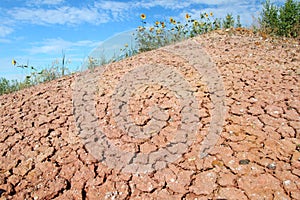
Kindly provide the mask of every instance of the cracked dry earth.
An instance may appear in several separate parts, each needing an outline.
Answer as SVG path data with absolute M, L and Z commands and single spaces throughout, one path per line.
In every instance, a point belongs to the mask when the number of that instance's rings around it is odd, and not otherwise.
M 134 57 L 96 69 L 91 73 L 87 72 L 66 77 L 14 93 L 0 96 L 0 199 L 244 199 L 300 199 L 300 78 L 300 45 L 298 40 L 278 40 L 254 35 L 246 30 L 222 32 L 214 32 L 197 37 L 182 44 L 192 44 L 194 53 L 186 51 L 186 55 L 180 57 L 180 45 L 163 48 L 150 52 L 143 53 Z M 215 80 L 217 71 L 209 71 L 209 77 L 203 77 L 207 71 L 195 71 L 195 63 L 187 58 L 204 52 L 208 55 L 220 74 L 222 83 L 211 84 L 206 80 Z M 213 128 L 221 124 L 214 123 L 213 118 L 222 121 L 217 114 L 224 115 L 224 123 L 220 125 L 222 132 L 216 138 L 216 145 L 212 142 L 205 156 L 199 156 L 202 143 Z M 153 78 L 165 73 L 164 69 L 170 69 L 171 81 L 159 79 L 154 82 L 142 85 L 140 81 L 149 79 L 149 74 L 143 72 L 157 71 Z M 197 133 L 192 137 L 184 131 L 195 119 L 197 123 Z M 193 94 L 197 102 L 179 104 L 187 94 Z M 182 82 L 181 77 L 189 83 L 189 93 L 179 87 L 176 81 Z M 189 112 L 196 106 L 197 119 L 184 114 Z M 218 110 L 218 98 L 224 100 L 223 105 L 226 110 Z M 131 119 L 134 129 L 126 123 L 124 116 Z M 166 152 L 174 153 L 169 156 L 159 151 L 171 146 Z M 164 158 L 157 156 L 156 152 L 162 153 Z M 116 149 L 127 153 L 120 155 Z M 222 85 L 224 94 L 218 90 Z M 184 109 L 192 104 L 190 111 Z M 120 98 L 125 96 L 126 103 Z M 133 71 L 133 76 L 126 75 Z M 80 81 L 86 81 L 84 86 Z

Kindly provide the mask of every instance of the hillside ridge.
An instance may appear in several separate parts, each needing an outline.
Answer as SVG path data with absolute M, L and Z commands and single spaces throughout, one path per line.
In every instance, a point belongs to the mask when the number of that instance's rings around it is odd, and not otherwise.
M 278 39 L 252 33 L 243 29 L 238 30 L 216 31 L 152 51 L 143 53 L 127 59 L 88 71 L 67 76 L 13 93 L 0 96 L 0 199 L 196 199 L 234 199 L 273 198 L 300 199 L 300 82 L 300 42 L 295 39 Z M 113 151 L 106 153 L 108 146 L 101 142 L 101 138 L 105 138 L 115 146 L 125 152 L 137 152 L 132 161 L 141 155 L 149 154 L 143 166 L 150 164 L 152 168 L 145 168 L 116 164 L 117 154 Z M 213 135 L 213 141 L 205 155 L 199 156 L 203 143 L 216 123 L 212 123 L 219 105 L 224 105 L 224 118 L 220 134 Z M 179 157 L 166 157 L 170 163 L 160 162 L 161 149 L 167 149 L 169 141 L 178 141 L 169 152 L 180 155 Z M 101 137 L 93 137 L 81 131 L 87 128 L 86 121 L 101 130 Z M 190 122 L 193 126 L 196 119 L 197 125 L 197 134 L 193 137 L 180 130 L 188 130 Z M 210 76 L 205 75 L 206 71 L 197 71 L 197 68 L 206 65 L 217 70 Z M 141 128 L 137 132 L 126 125 L 128 117 Z M 215 85 L 218 90 L 214 91 L 207 80 L 217 81 L 212 76 L 218 77 L 222 82 Z M 81 109 L 85 111 L 94 110 L 97 116 L 77 115 Z M 80 77 L 87 82 L 78 89 Z M 146 131 L 150 135 L 139 135 L 140 130 Z M 197 111 L 197 118 L 190 117 L 192 112 Z M 90 88 L 94 88 L 90 96 L 86 93 Z M 160 77 L 171 77 L 170 82 Z M 224 91 L 224 96 L 220 96 L 219 90 Z M 190 103 L 184 104 L 179 102 L 188 102 L 193 99 Z M 130 153 L 121 155 L 126 158 Z M 152 76 L 151 71 L 158 71 Z M 221 104 L 216 104 L 221 97 Z M 89 101 L 93 104 L 82 104 Z M 207 62 L 199 63 L 207 58 Z M 83 79 L 89 76 L 93 78 Z

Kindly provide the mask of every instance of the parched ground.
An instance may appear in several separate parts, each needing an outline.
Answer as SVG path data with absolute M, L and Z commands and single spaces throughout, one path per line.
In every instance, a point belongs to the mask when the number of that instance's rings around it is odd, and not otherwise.
M 199 149 L 211 126 L 210 122 L 214 108 L 211 104 L 214 95 L 193 67 L 185 58 L 164 49 L 148 52 L 96 70 L 92 73 L 99 79 L 89 84 L 96 84 L 95 107 L 86 110 L 94 109 L 96 114 L 96 124 L 108 140 L 124 151 L 134 151 L 149 154 L 167 146 L 172 137 L 172 133 L 178 129 L 184 109 L 180 108 L 176 95 L 166 87 L 153 85 L 142 88 L 131 93 L 128 113 L 140 127 L 147 129 L 147 124 L 154 118 L 161 129 L 148 138 L 134 138 L 117 127 L 117 117 L 112 112 L 111 100 L 116 94 L 113 89 L 127 72 L 142 64 L 161 65 L 176 69 L 190 84 L 194 95 L 198 100 L 200 125 L 194 142 L 187 146 L 183 146 L 184 151 L 182 157 L 156 168 L 148 173 L 128 173 L 109 166 L 89 150 L 98 142 L 98 138 L 89 143 L 84 140 L 87 135 L 79 135 L 83 125 L 75 124 L 84 119 L 74 115 L 77 97 L 74 93 L 74 85 L 79 73 L 14 93 L 0 96 L 0 199 L 220 199 L 300 199 L 300 44 L 299 40 L 275 39 L 262 36 L 257 36 L 246 30 L 241 29 L 237 31 L 217 31 L 194 38 L 200 49 L 204 50 L 218 69 L 224 84 L 226 112 L 223 129 L 217 142 L 204 158 L 199 158 Z M 149 115 L 152 105 L 158 105 L 164 110 L 164 114 L 153 112 Z M 86 100 L 86 94 L 82 94 L 82 101 Z M 140 79 L 140 74 L 136 73 L 136 79 Z

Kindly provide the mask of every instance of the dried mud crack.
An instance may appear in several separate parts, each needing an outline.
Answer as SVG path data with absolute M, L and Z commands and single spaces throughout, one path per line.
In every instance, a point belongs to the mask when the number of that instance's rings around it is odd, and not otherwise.
M 213 32 L 187 41 L 146 53 L 84 73 L 66 77 L 14 93 L 0 96 L 0 199 L 300 199 L 300 82 L 300 41 L 267 38 L 263 38 L 242 30 L 234 32 Z

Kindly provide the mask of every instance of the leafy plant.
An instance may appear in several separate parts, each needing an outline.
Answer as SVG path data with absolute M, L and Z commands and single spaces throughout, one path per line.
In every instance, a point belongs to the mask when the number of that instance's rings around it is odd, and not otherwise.
M 279 8 L 279 17 L 278 15 L 279 27 L 278 34 L 282 36 L 291 37 L 295 37 L 299 36 L 300 32 L 300 2 L 298 2 L 291 0 L 287 0 L 284 5 L 283 7 Z
M 260 25 L 262 30 L 268 33 L 274 33 L 278 31 L 277 29 L 278 25 L 278 9 L 275 5 L 270 3 L 270 0 L 266 0 L 263 4 L 263 8 L 262 10 L 261 17 L 259 20 Z
M 232 14 L 227 14 L 225 18 L 224 20 L 223 18 L 222 27 L 226 29 L 231 28 L 235 27 L 234 26 L 235 21 Z
M 279 7 L 271 3 L 270 4 L 270 0 L 266 0 L 263 4 L 263 7 L 261 15 L 259 20 L 261 28 L 261 31 L 266 33 L 269 34 L 288 37 L 298 37 L 300 34 L 300 2 L 299 2 L 292 0 L 286 0 L 285 4 L 283 6 Z
M 130 48 L 128 44 L 125 44 L 123 49 L 122 47 L 120 50 L 121 52 L 117 59 L 118 60 L 120 60 L 136 55 L 138 52 L 135 48 L 131 46 L 130 45 Z
M 237 15 L 237 17 L 236 28 L 241 28 L 242 26 L 240 19 L 240 15 Z
M 29 66 L 28 64 L 24 65 L 20 65 L 17 61 L 13 59 L 12 61 L 12 65 L 19 68 L 24 69 L 28 69 L 30 70 L 30 74 L 26 76 L 24 80 L 23 81 L 13 80 L 9 80 L 4 78 L 0 78 L 0 95 L 17 91 L 25 88 L 45 82 L 53 80 L 63 76 L 69 73 L 68 68 L 67 70 L 66 65 L 70 62 L 66 62 L 65 58 L 65 54 L 63 53 L 62 61 L 61 66 L 59 60 L 55 60 L 50 68 L 44 69 L 43 68 L 40 72 L 35 68 L 33 66 Z
M 164 21 L 155 21 L 154 25 L 147 25 L 146 18 L 146 14 L 141 14 L 141 18 L 142 26 L 138 27 L 136 35 L 136 39 L 138 46 L 137 52 L 143 52 L 159 48 L 160 47 L 189 38 L 215 30 L 220 29 L 223 25 L 223 28 L 232 27 L 234 26 L 234 20 L 231 14 L 226 17 L 221 25 L 221 19 L 214 17 L 212 12 L 208 13 L 200 13 L 200 19 L 192 19 L 190 15 L 186 12 L 185 19 L 185 23 L 180 22 L 171 17 L 168 22 Z M 238 23 L 239 21 L 239 27 L 241 26 L 239 18 Z

